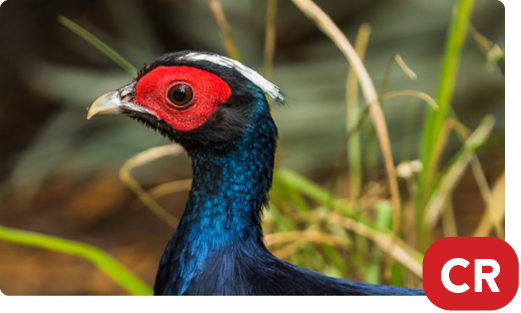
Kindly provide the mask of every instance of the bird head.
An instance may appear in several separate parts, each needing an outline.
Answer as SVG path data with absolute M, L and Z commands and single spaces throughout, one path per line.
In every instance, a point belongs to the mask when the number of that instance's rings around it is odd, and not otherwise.
M 187 147 L 205 146 L 233 141 L 241 138 L 259 106 L 266 106 L 266 95 L 277 102 L 283 102 L 284 98 L 278 87 L 250 68 L 237 61 L 213 53 L 194 51 L 184 51 L 162 55 L 150 64 L 144 67 L 129 84 L 99 97 L 88 109 L 87 120 L 96 115 L 123 114 L 138 120 L 173 140 Z

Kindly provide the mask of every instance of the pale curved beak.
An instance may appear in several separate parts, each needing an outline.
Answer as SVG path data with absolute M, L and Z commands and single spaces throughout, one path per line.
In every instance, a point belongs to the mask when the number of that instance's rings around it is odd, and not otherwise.
M 93 116 L 98 115 L 111 115 L 122 114 L 122 110 L 123 104 L 119 96 L 119 91 L 114 91 L 103 95 L 94 101 L 94 103 L 89 107 L 87 115 L 87 120 L 90 120 Z
M 104 94 L 94 101 L 89 108 L 87 114 L 87 120 L 89 120 L 96 115 L 106 115 L 133 114 L 131 115 L 142 114 L 155 115 L 152 111 L 136 103 L 132 102 L 132 95 L 135 85 L 135 81 L 114 91 Z

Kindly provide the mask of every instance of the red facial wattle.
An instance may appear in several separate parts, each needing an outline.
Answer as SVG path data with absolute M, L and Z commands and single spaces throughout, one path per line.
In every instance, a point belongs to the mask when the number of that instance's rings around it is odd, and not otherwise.
M 174 129 L 180 131 L 187 131 L 195 129 L 204 124 L 217 108 L 221 104 L 225 103 L 231 95 L 231 90 L 228 84 L 215 74 L 197 68 L 185 66 L 160 66 L 151 71 L 139 80 L 135 88 L 136 100 L 137 104 L 145 107 L 155 113 L 158 118 L 165 121 Z M 193 92 L 193 97 L 191 101 L 190 106 L 182 110 L 176 109 L 168 99 L 169 89 L 178 84 L 184 84 L 190 86 Z

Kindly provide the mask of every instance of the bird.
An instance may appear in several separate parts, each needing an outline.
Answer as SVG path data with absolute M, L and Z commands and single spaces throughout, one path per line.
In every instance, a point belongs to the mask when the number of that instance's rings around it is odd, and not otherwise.
M 283 103 L 285 98 L 279 87 L 251 68 L 236 60 L 210 52 L 189 50 L 164 54 L 143 67 L 129 84 L 101 96 L 88 108 L 87 120 L 96 115 L 124 115 L 141 122 L 184 148 L 192 162 L 193 179 L 185 209 L 177 228 L 168 242 L 158 267 L 154 288 L 154 295 L 424 295 L 423 290 L 365 283 L 329 277 L 279 259 L 269 252 L 264 243 L 261 222 L 262 211 L 267 202 L 272 181 L 278 134 L 268 99 L 275 103 Z

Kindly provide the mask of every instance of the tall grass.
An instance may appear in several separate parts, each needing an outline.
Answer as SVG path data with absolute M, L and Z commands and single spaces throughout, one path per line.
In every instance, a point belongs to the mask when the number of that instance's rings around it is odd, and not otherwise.
M 435 112 L 428 111 L 423 129 L 423 134 L 421 150 L 421 158 L 423 166 L 418 183 L 418 191 L 416 201 L 416 209 L 418 217 L 418 223 L 422 223 L 425 215 L 425 206 L 429 198 L 433 191 L 439 164 L 439 159 L 435 159 L 435 151 L 444 145 L 441 134 L 452 107 L 452 101 L 456 86 L 461 56 L 467 33 L 475 0 L 458 0 L 457 4 L 453 12 L 452 22 L 448 34 L 447 38 L 439 83 L 439 88 L 437 102 L 439 106 L 439 110 Z M 421 232 L 420 234 L 422 250 L 425 251 L 429 244 L 429 229 L 421 225 L 417 225 Z
M 221 2 L 218 0 L 209 0 L 209 6 L 212 12 L 219 27 L 222 40 L 224 44 L 227 55 L 237 60 L 241 60 L 240 59 L 239 53 L 234 43 L 232 31 L 228 22 L 227 21 Z
M 323 11 L 312 0 L 292 0 L 295 5 L 316 24 L 319 29 L 325 33 L 344 55 L 355 72 L 371 116 L 375 130 L 377 134 L 380 146 L 384 159 L 393 206 L 393 227 L 398 230 L 400 222 L 400 210 L 401 204 L 395 167 L 386 121 L 381 106 L 379 97 L 373 82 L 368 73 L 363 63 L 360 59 L 356 51 L 347 38 L 327 14 Z
M 265 37 L 264 62 L 264 68 L 263 73 L 266 78 L 270 79 L 272 74 L 274 60 L 276 47 L 276 32 L 277 10 L 278 0 L 268 0 L 267 8 L 266 27 Z

